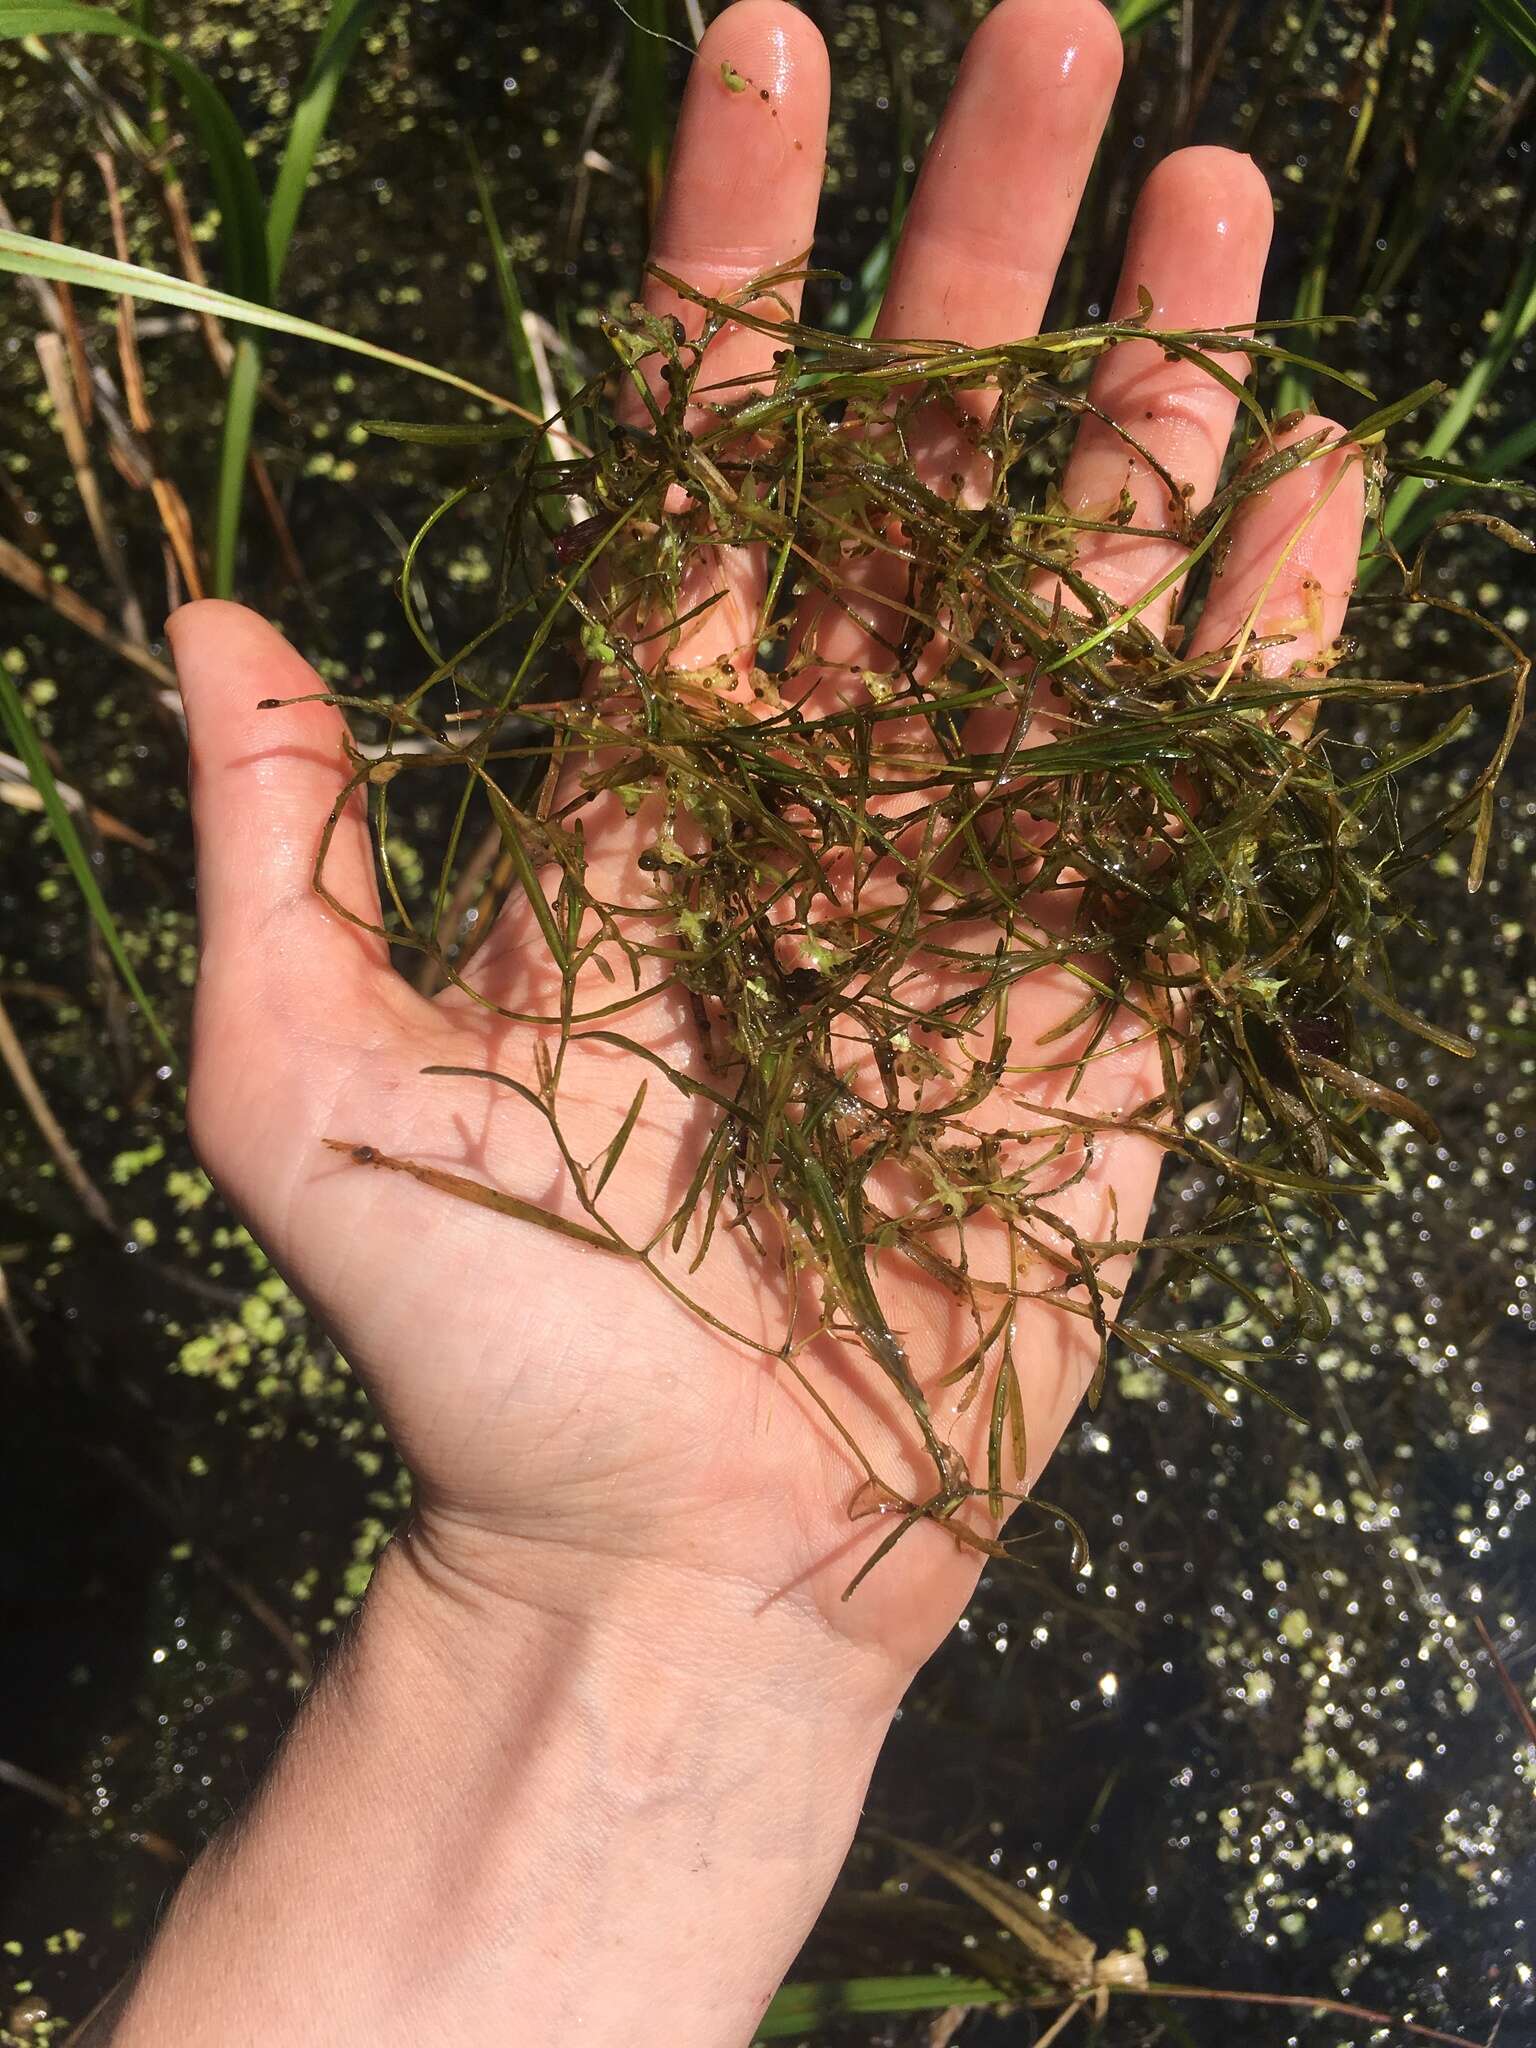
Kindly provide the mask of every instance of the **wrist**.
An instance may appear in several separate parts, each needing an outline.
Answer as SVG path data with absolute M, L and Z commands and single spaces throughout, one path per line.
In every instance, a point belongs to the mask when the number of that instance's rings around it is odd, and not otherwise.
M 451 1860 L 478 1919 L 495 1916 L 512 1953 L 552 1959 L 538 2011 L 553 2039 L 578 2031 L 592 2048 L 644 2039 L 662 1997 L 673 2048 L 740 2048 L 801 1947 L 848 1851 L 874 1763 L 908 1678 L 885 1654 L 847 1642 L 812 1607 L 712 1573 L 622 1558 L 543 1554 L 543 1546 L 446 1534 L 431 1518 L 414 1522 L 381 1561 L 371 1617 L 394 1680 L 418 1707 L 440 1675 L 460 1689 L 483 1734 L 485 1763 L 473 1775 L 481 1834 L 472 1871 Z M 529 1888 L 530 1850 L 541 1881 Z
M 504 2041 L 510 2014 L 528 2039 L 579 2035 L 592 2048 L 644 2039 L 663 2008 L 674 2048 L 741 2048 L 804 1938 L 843 1858 L 902 1678 L 884 1658 L 838 1639 L 817 1614 L 716 1577 L 480 1537 L 427 1517 L 386 1551 L 355 1629 L 318 1686 L 252 1810 L 192 1874 L 150 1962 L 120 2040 L 179 2048 L 249 2039 L 314 2038 L 372 2048 L 439 2036 L 470 2044 Z
M 503 1656 L 522 1666 L 531 1640 L 603 1670 L 617 1687 L 633 1678 L 635 1703 L 673 1693 L 685 1699 L 728 1696 L 738 1708 L 775 1710 L 789 1695 L 804 1715 L 854 1729 L 886 1725 L 918 1668 L 883 1643 L 846 1632 L 829 1620 L 821 1604 L 794 1586 L 774 1588 L 716 1565 L 703 1544 L 698 1562 L 633 1554 L 622 1548 L 575 1549 L 565 1541 L 507 1534 L 440 1510 L 419 1507 L 385 1552 L 370 1597 L 370 1613 L 441 1647 L 462 1630 L 472 1634 L 483 1660 Z
M 715 1574 L 482 1534 L 421 1517 L 385 1552 L 355 1642 L 346 1685 L 370 1725 L 433 1724 L 456 1749 L 456 1770 L 432 1788 L 435 1867 L 424 1873 L 424 1894 L 436 1902 L 431 1927 L 399 1934 L 412 1953 L 424 1937 L 447 1967 L 433 2004 L 452 2003 L 452 1984 L 475 1982 L 497 1954 L 505 1960 L 528 2037 L 577 2034 L 593 2048 L 645 2039 L 661 2000 L 675 2048 L 741 2048 L 804 1939 L 847 1851 L 875 1758 L 903 1685 L 887 1659 L 841 1640 L 812 1609 Z

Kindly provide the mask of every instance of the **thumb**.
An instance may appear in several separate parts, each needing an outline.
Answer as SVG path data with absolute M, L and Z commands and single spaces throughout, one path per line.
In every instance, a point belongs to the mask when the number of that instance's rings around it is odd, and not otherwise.
M 178 609 L 167 627 L 187 714 L 201 940 L 189 1111 L 198 1148 L 212 1172 L 228 1185 L 232 1150 L 251 1150 L 252 1121 L 267 1138 L 327 1081 L 341 1051 L 365 1034 L 381 988 L 396 985 L 384 940 L 348 919 L 377 925 L 380 914 L 366 806 L 360 791 L 348 798 L 331 836 L 321 879 L 340 910 L 330 908 L 314 888 L 316 861 L 326 826 L 351 773 L 339 711 L 324 702 L 287 703 L 325 690 L 315 672 L 275 629 L 243 606 L 203 600 Z

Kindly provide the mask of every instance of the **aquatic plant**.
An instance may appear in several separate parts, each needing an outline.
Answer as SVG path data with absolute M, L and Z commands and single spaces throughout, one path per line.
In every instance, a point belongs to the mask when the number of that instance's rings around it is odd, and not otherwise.
M 827 334 L 781 317 L 779 274 L 722 303 L 661 280 L 701 312 L 699 337 L 647 313 L 609 324 L 634 418 L 578 452 L 520 426 L 371 424 L 420 444 L 486 447 L 485 465 L 432 512 L 407 550 L 400 589 L 430 670 L 401 701 L 335 699 L 378 724 L 322 834 L 315 883 L 339 914 L 358 920 L 327 888 L 330 834 L 356 791 L 371 794 L 391 912 L 383 931 L 483 1007 L 532 1032 L 533 1076 L 491 1071 L 546 1126 L 564 1164 L 563 1198 L 542 1206 L 341 1134 L 352 1155 L 636 1262 L 715 1327 L 781 1361 L 844 1437 L 866 1480 L 856 1506 L 896 1511 L 888 1546 L 923 1516 L 992 1548 L 956 1511 L 980 1498 L 996 1520 L 1018 1499 L 1027 1455 L 1016 1331 L 1022 1305 L 1043 1301 L 1093 1327 L 1098 1400 L 1111 1341 L 1221 1402 L 1228 1388 L 1265 1392 L 1264 1363 L 1322 1338 L 1328 1316 L 1288 1247 L 1287 1203 L 1333 1208 L 1383 1175 L 1371 1118 L 1433 1127 L 1373 1066 L 1364 1010 L 1465 1052 L 1451 1033 L 1417 1021 L 1393 993 L 1389 944 L 1409 921 L 1399 882 L 1470 829 L 1469 886 L 1486 861 L 1494 790 L 1522 713 L 1527 659 L 1507 633 L 1426 587 L 1421 561 L 1396 560 L 1409 602 L 1442 608 L 1492 651 L 1458 686 L 1355 674 L 1347 647 L 1288 666 L 1250 616 L 1221 649 L 1192 656 L 1147 630 L 1140 616 L 1168 584 L 1218 555 L 1244 500 L 1325 452 L 1325 434 L 1289 435 L 1219 361 L 1235 331 L 1150 333 L 1143 314 L 985 350 Z M 1109 346 L 1144 338 L 1232 388 L 1249 421 L 1250 457 L 1183 534 L 1190 556 L 1134 604 L 1120 609 L 1074 566 L 1078 534 L 1138 531 L 1130 501 L 1075 515 L 1043 484 L 1056 431 L 1091 410 L 1080 372 Z M 1151 1239 L 1152 1275 L 1130 1305 L 1116 1264 L 1135 1248 L 1114 1225 L 1086 1237 L 1067 1213 L 1105 1138 L 1132 1130 L 1206 1171 L 1207 1195 L 1188 1224 Z M 1493 753 L 1427 825 L 1400 830 L 1397 780 L 1468 730 L 1468 707 L 1358 760 L 1327 736 L 1340 709 L 1386 717 L 1417 698 L 1501 689 L 1508 707 Z M 954 1297 L 972 1337 L 948 1375 L 987 1423 L 983 1474 L 939 1430 L 871 1271 L 894 1255 Z M 916 1496 L 879 1471 L 843 1424 L 810 1359 L 824 1333 L 854 1339 L 900 1394 L 928 1451 L 932 1490 Z M 698 1170 L 648 1236 L 625 1237 L 603 1201 L 650 1091 L 662 1087 L 708 1121 Z M 417 597 L 434 549 L 457 510 L 489 493 L 506 511 L 505 545 L 493 615 L 459 648 L 439 647 Z M 776 1339 L 728 1327 L 692 1286 L 720 1228 L 749 1240 L 782 1307 Z M 633 1100 L 599 1157 L 582 1159 L 564 1124 L 572 1055 L 601 1046 L 632 1062 Z M 449 779 L 447 844 L 428 901 L 413 908 L 392 870 L 403 775 Z M 691 665 L 687 642 L 724 594 L 714 563 L 743 547 L 765 550 L 767 591 L 736 658 Z M 500 895 L 511 892 L 539 958 L 523 1008 L 494 1004 L 465 970 Z M 705 349 L 728 320 L 773 335 L 772 388 L 736 392 L 704 381 Z M 829 668 L 806 617 L 870 609 L 878 575 L 878 660 L 851 673 Z M 914 479 L 908 439 L 945 416 L 966 486 L 947 496 Z M 1137 1045 L 1155 1078 L 1132 1105 L 1106 1105 L 1085 1082 L 1096 1065 Z M 1434 391 L 1367 410 L 1346 441 L 1383 480 L 1385 435 Z M 1042 976 L 1067 993 L 1055 1027 L 1016 1045 L 1011 1005 Z M 642 826 L 632 864 L 593 853 L 587 821 L 615 800 Z M 1208 1273 L 1223 1276 L 1231 1313 L 1197 1330 L 1163 1307 Z M 684 993 L 694 1029 L 683 1057 L 638 1024 L 668 991 Z M 1270 330 L 1242 343 L 1262 364 L 1324 370 Z M 1275 1285 L 1240 1278 L 1233 1249 L 1257 1242 Z M 985 382 L 999 395 L 981 429 L 964 398 Z M 595 385 L 570 410 L 600 418 Z M 1196 1083 L 1209 1117 L 1184 1113 Z

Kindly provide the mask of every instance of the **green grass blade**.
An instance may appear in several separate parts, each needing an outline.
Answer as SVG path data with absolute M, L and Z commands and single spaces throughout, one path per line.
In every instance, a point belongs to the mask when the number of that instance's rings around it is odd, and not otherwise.
M 269 297 L 275 295 L 314 162 L 344 73 L 377 0 L 333 0 L 310 71 L 296 103 L 265 223 Z M 233 596 L 239 530 L 261 378 L 261 352 L 254 338 L 247 333 L 240 338 L 226 398 L 218 475 L 212 584 L 216 596 Z
M 1354 115 L 1348 146 L 1329 198 L 1327 212 L 1302 277 L 1293 313 L 1299 321 L 1314 321 L 1323 316 L 1338 229 L 1348 197 L 1355 188 L 1358 169 L 1381 94 L 1383 74 L 1391 53 L 1391 23 L 1388 19 L 1369 42 L 1363 55 L 1366 79 L 1351 110 Z M 1314 382 L 1310 370 L 1292 362 L 1284 370 L 1276 400 L 1276 411 L 1282 416 L 1311 409 Z
M 1479 10 L 1487 24 L 1507 41 L 1529 66 L 1536 70 L 1536 11 L 1527 0 L 1478 0 Z
M 179 86 L 202 144 L 221 214 L 221 236 L 228 282 L 234 294 L 260 302 L 270 297 L 270 279 L 262 200 L 240 127 L 222 95 L 191 63 L 136 21 L 98 7 L 61 0 L 0 0 L 0 39 L 59 34 L 103 34 L 135 42 L 148 49 Z
M 1525 253 L 1488 345 L 1454 393 L 1442 417 L 1419 452 L 1426 461 L 1439 462 L 1451 456 L 1491 388 L 1536 322 L 1536 246 Z M 1394 540 L 1425 489 L 1424 479 L 1409 477 L 1397 486 L 1386 508 L 1382 522 L 1385 533 Z
M 886 227 L 860 267 L 854 293 L 833 307 L 827 326 L 836 331 L 847 331 L 863 338 L 874 334 L 910 198 L 907 162 L 917 154 L 911 83 L 902 35 L 890 19 L 884 0 L 878 0 L 877 13 L 882 53 L 889 81 L 891 102 L 895 112 L 893 150 L 895 169 Z
M 251 334 L 243 334 L 238 340 L 226 393 L 216 491 L 211 591 L 216 596 L 229 599 L 234 593 L 236 558 L 245 480 L 259 391 L 262 358 L 259 345 Z
M 1172 10 L 1176 0 L 1119 0 L 1115 13 L 1117 23 L 1123 36 L 1128 36 L 1139 32 L 1156 19 Z
M 162 153 L 167 149 L 170 139 L 168 118 L 166 113 L 162 65 L 155 49 L 148 48 L 145 59 L 143 93 L 145 112 L 145 132 L 154 148 Z M 133 19 L 143 31 L 154 33 L 154 0 L 133 0 L 131 11 Z
M 636 0 L 624 11 L 630 24 L 628 42 L 627 91 L 630 136 L 645 203 L 647 226 L 653 226 L 657 217 L 665 171 L 670 120 L 665 70 L 665 50 L 670 38 L 666 29 L 667 0 Z
M 846 2015 L 943 2011 L 952 2007 L 991 2006 L 1007 2003 L 1012 1995 L 988 1980 L 935 1974 L 930 1976 L 896 1976 L 846 1979 L 838 1982 L 787 1984 L 776 1994 L 754 2036 L 755 2042 L 802 2036 L 830 2019 Z
M 269 209 L 264 207 L 238 123 L 216 88 L 193 66 L 150 31 L 148 0 L 137 0 L 132 19 L 71 0 L 0 0 L 0 35 L 105 34 L 138 42 L 150 56 L 150 98 L 158 92 L 159 76 L 167 70 L 179 85 L 199 134 L 222 212 L 226 279 L 233 293 L 258 303 L 270 302 L 280 277 L 317 152 L 343 75 L 378 0 L 333 0 L 308 77 L 298 96 Z M 260 381 L 260 352 L 248 335 L 240 341 L 225 407 L 216 502 L 213 589 L 221 597 L 232 593 L 239 521 Z
M 1401 519 L 1393 537 L 1400 550 L 1411 549 L 1434 522 L 1448 515 L 1476 490 L 1505 491 L 1527 496 L 1536 491 L 1536 485 L 1511 473 L 1536 458 L 1536 420 L 1527 420 L 1485 453 L 1455 468 L 1448 465 L 1422 465 L 1453 481 L 1438 481 L 1435 493 L 1412 507 Z
M 1316 240 L 1299 284 L 1292 313 L 1298 321 L 1313 321 L 1325 311 L 1327 284 L 1332 256 L 1333 237 L 1337 214 L 1331 213 L 1327 224 Z M 1313 387 L 1312 377 L 1305 369 L 1293 364 L 1287 364 L 1277 389 L 1273 407 L 1278 418 L 1310 410 Z
M 515 414 L 541 425 L 543 421 L 513 400 L 439 366 L 271 307 L 186 279 L 47 240 L 0 229 L 0 271 L 28 275 L 187 310 L 313 342 L 374 361 L 447 386 L 502 413 Z
M 526 435 L 530 429 L 522 418 L 496 423 L 432 423 L 371 418 L 360 420 L 358 424 L 368 435 L 424 446 L 479 448 L 500 441 L 512 441 Z
M 1372 272 L 1367 289 L 1369 298 L 1380 298 L 1397 287 L 1428 236 L 1442 220 L 1442 201 L 1447 190 L 1472 175 L 1468 159 L 1477 139 L 1475 129 L 1469 137 L 1465 117 L 1492 40 L 1489 31 L 1475 33 L 1457 70 L 1435 109 L 1433 127 L 1421 143 L 1415 175 L 1395 209 L 1385 237 L 1388 245 Z
M 538 379 L 524 324 L 524 302 L 480 157 L 471 143 L 468 155 L 478 203 L 490 245 L 493 270 L 501 303 L 517 396 L 524 406 L 536 410 L 541 407 Z
M 872 334 L 891 271 L 895 240 L 893 230 L 888 226 L 862 263 L 856 277 L 854 291 L 831 307 L 827 320 L 828 329 L 835 332 L 851 332 L 862 337 Z
M 281 278 L 289 246 L 313 166 L 343 76 L 378 0 L 333 0 L 310 69 L 295 106 L 266 218 L 266 243 L 273 290 Z
M 119 929 L 96 880 L 89 855 L 63 799 L 14 679 L 0 666 L 0 721 L 40 798 L 50 826 L 68 864 L 80 895 L 125 985 L 161 1050 L 172 1065 L 179 1065 L 179 1057 L 129 959 Z

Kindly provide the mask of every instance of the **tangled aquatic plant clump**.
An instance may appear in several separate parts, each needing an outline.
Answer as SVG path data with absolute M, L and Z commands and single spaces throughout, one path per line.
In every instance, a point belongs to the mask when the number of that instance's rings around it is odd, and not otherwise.
M 1254 1363 L 1324 1334 L 1327 1313 L 1288 1249 L 1283 1204 L 1321 1207 L 1383 1175 L 1368 1118 L 1428 1120 L 1374 1073 L 1356 1014 L 1365 1007 L 1462 1051 L 1450 1034 L 1417 1022 L 1392 994 L 1387 945 L 1406 919 L 1399 880 L 1470 824 L 1474 887 L 1486 849 L 1494 787 L 1520 716 L 1526 662 L 1507 635 L 1489 667 L 1452 686 L 1351 674 L 1351 649 L 1277 677 L 1251 627 L 1220 656 L 1189 660 L 1142 625 L 1143 603 L 1118 609 L 1074 567 L 1080 533 L 1137 532 L 1130 500 L 1085 518 L 1042 484 L 1061 430 L 1089 410 L 1083 370 L 1118 339 L 1142 337 L 1232 386 L 1246 412 L 1250 457 L 1185 533 L 1183 574 L 1218 552 L 1241 501 L 1318 453 L 1320 435 L 1280 448 L 1260 402 L 1213 359 L 1238 343 L 1262 364 L 1302 360 L 1270 333 L 1149 333 L 1146 315 L 986 349 L 833 336 L 782 318 L 771 277 L 724 304 L 664 279 L 702 311 L 702 335 L 638 310 L 609 335 L 644 409 L 639 426 L 607 425 L 597 379 L 539 432 L 373 424 L 408 440 L 494 445 L 499 457 L 435 511 L 410 548 L 401 589 L 432 670 L 404 702 L 353 704 L 384 721 L 382 745 L 359 753 L 349 790 L 372 786 L 381 843 L 399 827 L 398 776 L 449 771 L 459 784 L 430 916 L 414 916 L 389 872 L 392 941 L 418 948 L 459 985 L 498 888 L 523 893 L 560 993 L 544 1013 L 508 1012 L 540 1030 L 536 1082 L 508 1081 L 555 1133 L 580 1221 L 369 1150 L 364 1156 L 638 1260 L 681 1299 L 718 1226 L 740 1230 L 782 1277 L 789 1310 L 778 1354 L 846 1437 L 806 1359 L 806 1322 L 856 1340 L 907 1402 L 935 1468 L 933 1495 L 908 1501 L 901 1526 L 982 1495 L 1000 1515 L 1026 1455 L 1014 1324 L 1022 1300 L 1040 1297 L 1093 1323 L 1101 1354 L 1115 1341 L 1211 1394 L 1253 1384 Z M 1160 1236 L 1134 1312 L 1099 1276 L 1127 1243 L 1083 1240 L 1058 1209 L 1110 1121 L 1083 1108 L 1084 1075 L 1126 1033 L 1156 1046 L 1161 1083 L 1131 1114 L 1136 1127 L 1202 1170 L 1203 1194 L 1182 1230 Z M 1491 755 L 1428 825 L 1403 833 L 1396 778 L 1473 724 L 1472 708 L 1366 765 L 1327 737 L 1339 706 L 1370 707 L 1502 682 L 1510 709 Z M 989 1407 L 988 1472 L 975 1482 L 940 1434 L 870 1274 L 875 1256 L 901 1255 L 962 1302 L 975 1338 L 951 1377 Z M 709 1134 L 693 1182 L 649 1242 L 627 1243 L 604 1213 L 603 1190 L 658 1078 L 709 1114 Z M 415 596 L 443 520 L 485 492 L 509 498 L 496 613 L 464 648 L 438 648 Z M 561 1135 L 562 1068 L 584 1036 L 633 1054 L 636 1099 L 602 1160 L 584 1166 Z M 872 563 L 894 596 L 878 664 L 832 685 L 796 620 L 808 593 L 856 609 Z M 701 670 L 678 654 L 720 595 L 720 550 L 761 549 L 767 589 L 742 657 Z M 709 389 L 704 347 L 728 320 L 771 328 L 778 350 L 771 388 Z M 621 901 L 589 862 L 583 818 L 614 793 L 646 828 Z M 686 991 L 707 1075 L 682 1071 L 624 1027 L 665 986 Z M 908 435 L 941 412 L 971 441 L 967 487 L 950 495 L 916 480 Z M 1043 1044 L 1013 1045 L 1012 998 L 1042 972 L 1076 980 L 1075 1011 Z M 1197 1331 L 1152 1306 L 1204 1274 L 1224 1278 L 1231 1314 Z M 475 923 L 464 918 L 467 827 L 483 805 L 499 852 Z M 1350 435 L 1381 480 L 1386 432 L 1422 394 L 1366 416 Z M 1234 1246 L 1265 1246 L 1277 1285 L 1254 1287 L 1232 1261 Z M 1023 1130 L 1006 1084 L 1024 1072 L 1042 1093 Z M 1409 600 L 1473 616 L 1423 590 L 1420 564 L 1400 564 Z M 982 384 L 998 395 L 985 426 L 963 400 Z M 1195 1081 L 1220 1115 L 1182 1115 Z

